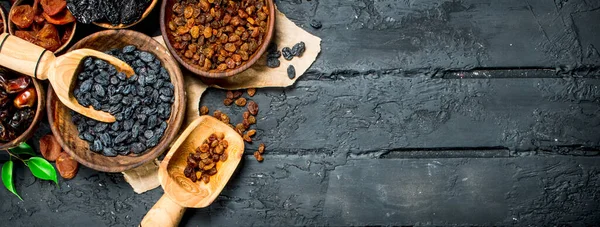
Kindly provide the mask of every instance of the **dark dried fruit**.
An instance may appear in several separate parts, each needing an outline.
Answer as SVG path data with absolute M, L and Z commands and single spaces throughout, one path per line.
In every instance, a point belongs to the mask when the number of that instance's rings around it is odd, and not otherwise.
M 284 47 L 282 50 L 282 54 L 284 58 L 284 59 L 288 60 L 288 61 L 293 59 L 294 55 L 292 52 L 292 50 L 288 47 Z
M 275 58 L 268 58 L 267 61 L 267 67 L 274 68 L 276 68 L 280 66 L 280 62 L 279 59 Z
M 111 124 L 107 124 L 90 120 L 74 112 L 73 118 L 87 119 L 83 121 L 74 121 L 82 138 L 90 143 L 90 150 L 109 156 L 117 155 L 140 154 L 156 145 L 160 142 L 167 127 L 167 121 L 170 117 L 174 93 L 169 75 L 156 57 L 150 53 L 139 51 L 133 46 L 127 46 L 121 49 L 113 50 L 106 52 L 121 58 L 127 63 L 132 66 L 136 74 L 128 78 L 122 73 L 118 73 L 115 67 L 102 60 L 91 58 L 84 59 L 85 69 L 78 76 L 78 80 L 73 94 L 80 104 L 113 113 L 117 121 Z M 93 132 L 94 136 L 88 139 L 88 131 Z
M 320 21 L 316 20 L 313 19 L 312 21 L 311 19 L 310 26 L 316 29 L 318 29 L 322 28 L 322 23 Z
M 289 65 L 287 69 L 287 74 L 290 79 L 294 79 L 296 75 L 295 69 L 293 65 Z
M 295 44 L 292 49 L 292 54 L 295 56 L 301 57 L 305 50 L 305 44 L 304 42 L 300 42 L 296 44 Z

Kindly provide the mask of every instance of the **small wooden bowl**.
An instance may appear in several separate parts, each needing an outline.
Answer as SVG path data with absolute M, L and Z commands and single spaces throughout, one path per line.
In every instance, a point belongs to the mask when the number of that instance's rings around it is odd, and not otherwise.
M 117 48 L 122 48 L 127 45 L 135 45 L 138 49 L 153 53 L 161 62 L 170 75 L 171 81 L 175 88 L 174 93 L 175 100 L 171 108 L 171 115 L 167 122 L 168 126 L 160 142 L 154 147 L 146 151 L 140 155 L 131 154 L 127 156 L 108 157 L 92 152 L 89 148 L 88 142 L 81 140 L 78 136 L 77 128 L 71 119 L 70 109 L 63 105 L 58 99 L 49 85 L 48 94 L 47 111 L 50 125 L 53 133 L 64 150 L 72 156 L 80 163 L 93 169 L 105 172 L 120 172 L 137 167 L 144 163 L 154 159 L 164 152 L 175 138 L 182 124 L 184 115 L 186 102 L 185 91 L 183 85 L 183 77 L 178 65 L 165 48 L 152 38 L 144 34 L 129 30 L 105 30 L 88 36 L 76 43 L 69 50 L 88 48 L 100 51 L 105 51 Z
M 14 10 L 15 6 L 21 5 L 24 4 L 28 4 L 32 5 L 34 1 L 30 0 L 17 0 L 13 5 L 13 6 L 10 11 L 7 20 L 9 20 L 8 25 L 8 30 L 11 35 L 14 35 L 18 28 L 16 26 L 10 19 L 12 17 Z M 74 36 L 76 31 L 77 23 L 75 20 L 74 22 L 67 24 L 67 25 L 71 24 L 72 24 L 73 28 L 72 32 L 67 42 L 63 43 L 54 53 L 58 53 L 65 49 L 73 39 Z M 65 10 L 69 10 L 67 9 L 65 8 Z M 66 26 L 66 25 L 62 25 L 62 26 Z
M 152 1 L 146 10 L 142 15 L 137 21 L 130 24 L 122 24 L 114 25 L 108 22 L 94 22 L 92 23 L 103 28 L 110 29 L 123 29 L 131 27 L 137 24 L 147 17 L 152 11 L 157 3 L 159 1 L 157 0 L 152 0 Z
M 37 129 L 38 124 L 43 117 L 45 112 L 44 109 L 46 105 L 46 98 L 44 88 L 41 82 L 37 80 L 32 78 L 32 82 L 36 90 L 37 98 L 36 113 L 29 128 L 20 135 L 15 139 L 6 143 L 0 143 L 0 150 L 4 150 L 15 147 L 32 137 L 34 133 Z M 12 73 L 17 74 L 16 72 L 7 71 L 7 73 Z
M 172 45 L 170 31 L 168 31 L 168 24 L 173 14 L 172 7 L 176 0 L 164 0 L 161 7 L 160 22 L 160 27 L 163 38 L 168 49 L 178 62 L 194 74 L 212 78 L 223 78 L 232 76 L 244 71 L 250 67 L 263 55 L 271 41 L 274 32 L 275 22 L 275 9 L 273 0 L 265 0 L 269 9 L 269 15 L 267 28 L 267 32 L 261 45 L 254 54 L 250 56 L 248 61 L 236 68 L 223 72 L 210 72 L 202 70 L 199 66 L 189 64 L 182 59 Z
M 7 32 L 8 27 L 7 18 L 5 13 L 3 7 L 0 6 L 0 14 L 2 21 L 3 25 L 3 29 L 0 32 L 5 33 Z

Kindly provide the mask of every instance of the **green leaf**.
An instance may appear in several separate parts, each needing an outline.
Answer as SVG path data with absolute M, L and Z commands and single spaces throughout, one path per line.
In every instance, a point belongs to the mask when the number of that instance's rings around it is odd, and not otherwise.
M 58 186 L 57 174 L 56 171 L 52 165 L 46 160 L 42 158 L 38 157 L 32 157 L 29 159 L 25 161 L 33 175 L 38 178 L 44 180 L 51 180 L 55 182 Z
M 27 143 L 23 142 L 22 142 L 19 146 L 12 148 L 9 149 L 11 153 L 18 155 L 25 154 L 33 156 L 36 156 L 36 154 L 31 147 Z
M 4 185 L 7 189 L 15 195 L 21 200 L 23 200 L 17 193 L 14 186 L 13 181 L 13 162 L 10 160 L 5 163 L 2 168 L 1 178 Z

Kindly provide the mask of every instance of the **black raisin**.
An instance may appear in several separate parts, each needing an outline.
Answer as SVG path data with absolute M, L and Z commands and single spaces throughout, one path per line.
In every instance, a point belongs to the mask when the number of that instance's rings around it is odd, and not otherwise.
M 288 60 L 293 60 L 291 59 L 295 56 L 292 54 L 292 50 L 288 47 L 284 47 L 282 50 L 282 54 L 285 59 Z
M 316 29 L 318 29 L 322 28 L 322 23 L 320 21 L 316 20 L 313 19 L 312 21 L 311 19 L 310 26 Z
M 305 49 L 305 44 L 304 42 L 300 42 L 296 44 L 295 44 L 292 49 L 292 55 L 300 57 L 304 53 Z
M 130 132 L 126 131 L 119 133 L 115 139 L 114 142 L 115 144 L 119 144 L 127 139 L 131 136 Z
M 296 75 L 295 69 L 293 65 L 289 65 L 287 69 L 287 74 L 290 79 L 294 79 Z
M 275 58 L 268 58 L 267 61 L 267 66 L 271 68 L 276 68 L 280 66 L 280 62 L 279 59 Z
M 124 53 L 131 53 L 135 51 L 136 49 L 136 47 L 132 45 L 128 45 L 126 46 L 122 49 L 123 54 Z

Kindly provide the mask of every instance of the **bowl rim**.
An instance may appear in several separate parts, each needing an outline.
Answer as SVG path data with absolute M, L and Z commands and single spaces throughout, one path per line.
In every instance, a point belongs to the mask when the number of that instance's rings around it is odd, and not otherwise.
M 161 34 L 168 49 L 171 54 L 181 65 L 194 74 L 203 77 L 212 78 L 216 79 L 230 77 L 242 72 L 249 68 L 257 62 L 265 52 L 271 42 L 275 28 L 275 5 L 273 0 L 265 0 L 269 9 L 269 21 L 267 27 L 267 33 L 265 38 L 259 49 L 255 52 L 247 62 L 237 68 L 223 72 L 209 72 L 201 70 L 199 68 L 189 64 L 182 59 L 172 46 L 168 36 L 167 27 L 165 23 L 166 18 L 166 10 L 171 10 L 166 7 L 168 2 L 173 0 L 163 0 L 162 2 L 160 16 L 160 26 Z
M 31 124 L 28 128 L 15 139 L 5 143 L 0 143 L 0 150 L 6 150 L 17 146 L 31 138 L 37 130 L 37 127 L 42 118 L 45 113 L 44 109 L 46 106 L 46 98 L 45 94 L 44 87 L 40 81 L 34 78 L 30 78 L 36 90 L 37 99 L 36 112 Z M 9 70 L 6 72 L 13 73 L 19 76 L 19 73 Z
M 160 143 L 151 149 L 146 151 L 140 155 L 135 157 L 140 159 L 127 165 L 120 165 L 115 167 L 102 165 L 84 159 L 78 155 L 65 143 L 55 122 L 55 112 L 52 106 L 54 102 L 59 102 L 55 94 L 51 85 L 49 85 L 47 93 L 46 108 L 50 128 L 55 137 L 65 152 L 72 156 L 78 162 L 90 168 L 104 172 L 121 172 L 138 167 L 156 158 L 165 152 L 173 141 L 177 138 L 180 129 L 183 123 L 184 115 L 184 111 L 179 112 L 174 110 L 173 106 L 179 105 L 185 111 L 187 102 L 186 92 L 183 86 L 176 98 L 180 100 L 179 103 L 175 102 L 172 105 L 172 114 L 168 127 L 174 127 L 168 135 L 166 130 Z M 136 31 L 123 29 L 124 30 L 106 30 L 97 32 L 89 35 L 80 40 L 71 47 L 69 51 L 75 50 L 74 47 L 81 43 L 86 42 L 94 38 L 104 36 L 128 36 L 146 39 L 156 47 L 154 51 L 166 52 L 166 58 L 173 56 L 165 49 L 161 50 L 160 48 L 164 48 L 158 41 L 142 33 Z M 183 75 L 176 62 L 170 59 L 175 64 L 173 76 L 178 77 L 181 82 L 184 83 Z M 112 159 L 117 159 L 123 156 L 119 155 L 115 157 L 104 157 Z M 176 90 L 178 86 L 174 86 Z
M 10 11 L 7 19 L 9 20 L 8 25 L 8 30 L 9 34 L 17 36 L 15 34 L 15 29 L 16 25 L 9 19 L 12 17 L 14 10 L 14 6 L 23 4 L 26 1 L 30 1 L 28 0 L 16 0 L 14 4 Z M 67 46 L 71 43 L 76 32 L 77 25 L 77 21 L 75 21 L 68 24 L 72 23 L 73 27 L 73 29 L 69 38 L 67 42 L 62 44 L 57 50 L 52 53 L 59 53 L 64 50 L 65 50 Z M 65 10 L 69 10 L 67 9 L 65 8 Z
M 4 7 L 0 6 L 0 15 L 3 21 L 3 30 L 1 31 L 0 32 L 5 33 L 8 31 L 7 16 L 5 12 Z
M 111 23 L 105 22 L 91 22 L 95 25 L 106 29 L 125 29 L 133 26 L 141 22 L 142 21 L 150 14 L 157 4 L 158 0 L 153 0 L 150 4 L 139 19 L 136 21 L 130 24 L 123 24 L 121 23 L 117 25 L 112 25 Z

